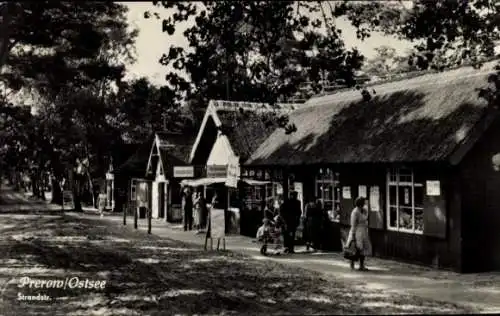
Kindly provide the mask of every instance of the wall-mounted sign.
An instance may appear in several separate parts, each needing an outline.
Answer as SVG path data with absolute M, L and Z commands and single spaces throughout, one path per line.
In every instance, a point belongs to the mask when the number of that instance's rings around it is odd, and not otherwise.
M 348 186 L 344 187 L 343 187 L 342 191 L 342 195 L 344 199 L 349 199 L 353 198 L 351 196 L 351 188 Z
M 194 167 L 192 166 L 174 166 L 173 170 L 174 176 L 174 178 L 190 178 L 194 177 Z
M 440 181 L 436 181 L 438 180 L 434 181 L 426 181 L 426 194 L 429 196 L 440 196 L 441 194 L 440 185 Z
M 207 165 L 207 177 L 212 178 L 223 178 L 227 177 L 227 165 Z
M 227 175 L 226 186 L 230 187 L 237 188 L 238 178 L 239 180 L 240 174 L 240 170 L 239 161 L 238 157 L 232 157 L 229 159 L 229 163 L 227 167 Z
M 376 212 L 380 211 L 380 196 L 379 187 L 377 186 L 372 186 L 371 188 L 370 186 L 370 191 L 369 202 L 370 210 Z
M 366 198 L 368 197 L 367 194 L 367 187 L 365 185 L 362 185 L 358 186 L 358 196 Z

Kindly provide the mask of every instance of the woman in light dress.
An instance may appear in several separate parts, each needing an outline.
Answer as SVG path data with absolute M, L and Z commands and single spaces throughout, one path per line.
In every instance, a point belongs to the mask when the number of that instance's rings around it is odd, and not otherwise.
M 366 199 L 363 197 L 358 197 L 355 201 L 355 207 L 352 211 L 350 220 L 351 226 L 346 244 L 346 245 L 350 245 L 354 241 L 358 255 L 359 263 L 359 271 L 366 271 L 368 270 L 365 265 L 365 257 L 371 255 L 371 249 L 372 251 L 371 243 L 369 238 L 368 223 L 368 210 L 366 206 Z M 351 269 L 354 269 L 355 260 L 351 260 Z

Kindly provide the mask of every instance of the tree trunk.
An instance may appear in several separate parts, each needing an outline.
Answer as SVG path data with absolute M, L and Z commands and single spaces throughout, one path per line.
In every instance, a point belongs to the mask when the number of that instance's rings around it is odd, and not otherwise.
M 40 196 L 39 192 L 39 188 L 38 181 L 36 174 L 32 174 L 30 178 L 31 178 L 32 190 L 33 197 L 39 198 L 38 197 Z
M 92 207 L 95 208 L 97 207 L 96 203 L 94 187 L 93 182 L 91 178 L 91 176 L 89 172 L 87 170 L 86 174 L 88 179 L 89 186 L 89 190 L 91 195 L 92 203 Z
M 55 177 L 53 177 L 52 180 L 52 199 L 51 203 L 55 204 L 62 205 L 63 201 L 62 189 L 60 185 L 60 180 Z
M 21 179 L 20 172 L 16 171 L 14 171 L 14 190 L 16 191 L 20 191 L 21 187 Z
M 46 186 L 45 184 L 45 180 L 43 176 L 43 171 L 40 171 L 38 175 L 39 183 L 39 188 L 40 198 L 42 201 L 46 201 L 45 190 Z
M 77 212 L 82 212 L 81 195 L 81 177 L 82 176 L 74 174 L 73 190 L 74 210 Z

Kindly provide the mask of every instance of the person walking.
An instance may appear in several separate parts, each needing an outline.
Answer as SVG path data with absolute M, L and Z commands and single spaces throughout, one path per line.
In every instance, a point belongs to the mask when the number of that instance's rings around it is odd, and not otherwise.
M 203 230 L 204 212 L 204 202 L 205 204 L 201 191 L 200 187 L 195 194 L 194 202 L 195 220 L 194 219 L 195 225 L 196 230 L 197 228 L 197 233 L 201 233 L 202 228 Z
M 300 223 L 300 219 L 302 214 L 300 202 L 297 198 L 298 194 L 294 190 L 290 194 L 290 198 L 283 203 L 281 210 L 281 214 L 284 220 L 286 228 L 285 239 L 285 248 L 287 248 L 288 253 L 294 253 L 295 238 L 296 230 Z
M 365 258 L 371 254 L 371 243 L 369 238 L 368 221 L 368 210 L 366 206 L 366 199 L 363 197 L 358 197 L 355 201 L 355 207 L 352 211 L 350 220 L 351 226 L 346 244 L 347 248 L 353 243 L 354 243 L 357 254 L 359 261 L 359 271 L 366 271 L 368 270 L 365 265 Z M 351 264 L 350 262 L 351 269 L 355 269 L 355 259 L 351 259 Z
M 305 206 L 304 227 L 304 235 L 303 235 L 306 246 L 306 249 L 308 252 L 310 248 L 314 248 L 314 231 L 313 218 L 315 215 L 316 209 L 316 205 L 315 200 L 313 200 L 308 202 Z
M 193 222 L 193 202 L 191 190 L 189 187 L 185 187 L 183 191 L 182 208 L 183 208 L 184 218 L 184 231 L 190 230 L 191 231 L 192 230 Z

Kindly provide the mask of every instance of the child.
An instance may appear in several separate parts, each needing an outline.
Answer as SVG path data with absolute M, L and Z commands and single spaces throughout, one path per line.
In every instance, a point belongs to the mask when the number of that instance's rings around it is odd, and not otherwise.
M 263 241 L 263 239 L 266 233 L 270 233 L 269 232 L 271 228 L 271 223 L 269 219 L 265 218 L 264 217 L 262 226 L 259 227 L 256 237 L 258 241 Z

